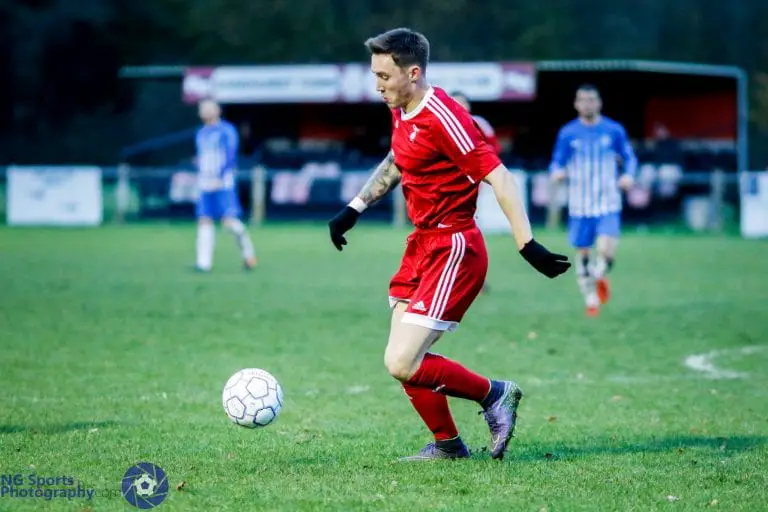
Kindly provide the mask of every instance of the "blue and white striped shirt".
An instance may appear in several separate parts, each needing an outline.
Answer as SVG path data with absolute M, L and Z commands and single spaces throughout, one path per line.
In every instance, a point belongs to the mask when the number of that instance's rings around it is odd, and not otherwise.
M 621 124 L 603 116 L 593 125 L 586 125 L 577 118 L 562 127 L 558 135 L 549 171 L 565 170 L 568 178 L 568 201 L 569 215 L 573 217 L 595 217 L 620 212 L 622 208 L 622 197 L 618 185 L 618 162 L 620 157 L 623 162 L 623 172 L 634 177 L 637 166 L 637 159 L 625 130 Z
M 223 120 L 211 125 L 204 125 L 197 131 L 196 140 L 198 175 L 198 184 L 201 191 L 208 191 L 234 188 L 239 140 L 237 132 L 232 124 Z

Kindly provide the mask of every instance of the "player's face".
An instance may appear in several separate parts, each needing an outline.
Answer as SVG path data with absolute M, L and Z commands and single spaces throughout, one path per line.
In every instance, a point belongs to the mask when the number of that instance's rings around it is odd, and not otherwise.
M 577 92 L 575 103 L 575 107 L 580 116 L 586 118 L 593 118 L 599 114 L 602 106 L 601 100 L 599 94 L 594 91 L 580 91 Z
M 411 66 L 407 68 L 403 68 L 397 65 L 389 54 L 374 54 L 371 58 L 371 69 L 376 78 L 376 87 L 385 103 L 391 108 L 401 108 L 407 105 L 412 95 L 412 87 L 419 72 L 418 66 Z
M 215 102 L 206 100 L 200 103 L 198 107 L 198 113 L 201 120 L 206 123 L 215 121 L 219 118 L 220 112 L 219 105 Z

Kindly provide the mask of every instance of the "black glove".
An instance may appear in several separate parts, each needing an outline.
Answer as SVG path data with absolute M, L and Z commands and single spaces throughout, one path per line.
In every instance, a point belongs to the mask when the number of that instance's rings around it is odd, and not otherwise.
M 548 277 L 553 278 L 565 272 L 570 268 L 571 264 L 568 260 L 567 256 L 550 252 L 542 245 L 532 239 L 520 251 L 520 253 L 526 261 L 538 271 Z
M 342 246 L 347 244 L 346 238 L 343 235 L 355 225 L 361 214 L 355 209 L 349 206 L 344 206 L 346 207 L 330 220 L 328 224 L 329 226 L 331 240 L 335 247 L 340 251 L 342 251 Z

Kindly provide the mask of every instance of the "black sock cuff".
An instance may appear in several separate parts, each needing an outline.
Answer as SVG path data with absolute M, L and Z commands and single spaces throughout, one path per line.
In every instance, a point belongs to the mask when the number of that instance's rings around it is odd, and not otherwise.
M 480 405 L 485 409 L 486 409 L 503 395 L 504 389 L 504 385 L 502 382 L 491 380 L 490 390 L 487 396 L 481 401 Z
M 455 438 L 446 440 L 439 440 L 435 441 L 435 445 L 442 450 L 451 452 L 456 451 L 462 448 L 464 444 L 460 436 L 456 436 Z

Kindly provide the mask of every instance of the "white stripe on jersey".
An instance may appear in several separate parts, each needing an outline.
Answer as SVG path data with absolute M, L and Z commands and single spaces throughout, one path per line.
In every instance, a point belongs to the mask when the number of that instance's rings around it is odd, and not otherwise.
M 198 169 L 198 185 L 200 189 L 207 191 L 222 188 L 232 188 L 234 184 L 234 174 L 232 169 L 222 171 L 227 162 L 229 147 L 227 129 L 224 125 L 203 127 L 196 134 Z
M 426 104 L 427 108 L 436 115 L 445 129 L 461 152 L 462 154 L 466 154 L 474 149 L 474 143 L 464 128 L 456 117 L 445 105 L 438 97 L 431 96 Z
M 615 151 L 611 148 L 604 148 L 600 140 L 589 142 L 582 139 L 581 146 L 575 150 L 571 162 L 567 165 L 569 177 L 569 215 L 574 216 L 584 216 L 589 217 L 600 216 L 620 211 L 622 198 L 617 185 L 617 174 L 618 168 Z

